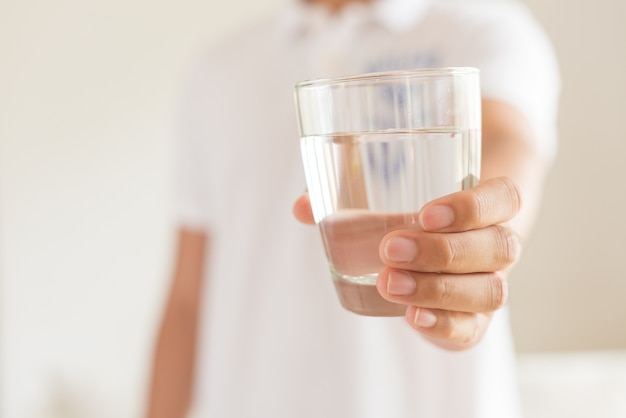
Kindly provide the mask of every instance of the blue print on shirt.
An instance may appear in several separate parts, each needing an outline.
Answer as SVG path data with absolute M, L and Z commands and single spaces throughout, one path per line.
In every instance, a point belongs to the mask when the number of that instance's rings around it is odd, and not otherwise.
M 434 52 L 415 51 L 410 53 L 389 55 L 381 57 L 367 64 L 364 72 L 378 72 L 398 70 L 405 70 L 421 68 L 433 68 L 438 66 L 441 60 Z M 397 115 L 393 111 L 394 107 L 404 106 L 407 100 L 405 87 L 394 88 L 390 86 L 385 91 L 381 99 L 389 102 L 390 113 L 387 115 L 376 115 L 381 118 L 379 126 L 389 126 L 391 129 L 397 122 Z M 390 120 L 385 121 L 386 117 Z M 414 115 L 415 118 L 420 115 Z
M 408 166 L 406 159 L 412 157 L 405 155 L 403 148 L 396 145 L 385 143 L 381 143 L 367 151 L 367 159 L 372 173 L 377 173 L 386 185 L 392 185 L 405 172 Z M 435 53 L 420 51 L 405 54 L 385 56 L 369 63 L 366 67 L 364 72 L 377 72 L 423 68 L 433 68 L 439 66 L 440 60 Z M 403 87 L 396 89 L 388 87 L 381 98 L 389 103 L 390 112 L 386 115 L 377 115 L 382 126 L 395 127 L 398 116 L 393 109 L 406 103 L 406 91 Z
M 423 51 L 414 51 L 412 52 L 383 56 L 375 60 L 368 63 L 364 69 L 364 72 L 377 72 L 397 70 L 404 70 L 420 68 L 431 68 L 439 66 L 440 60 L 436 53 Z

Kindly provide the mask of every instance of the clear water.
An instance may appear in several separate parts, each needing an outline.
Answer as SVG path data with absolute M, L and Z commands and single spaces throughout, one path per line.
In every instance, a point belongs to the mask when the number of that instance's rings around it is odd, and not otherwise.
M 477 183 L 479 175 L 480 135 L 474 131 L 438 131 L 383 132 L 306 137 L 301 139 L 301 148 L 308 188 L 315 220 L 319 224 L 333 277 L 357 284 L 373 285 L 382 266 L 378 254 L 378 246 L 383 236 L 392 230 L 414 225 L 419 211 L 425 203 L 441 196 L 472 187 Z

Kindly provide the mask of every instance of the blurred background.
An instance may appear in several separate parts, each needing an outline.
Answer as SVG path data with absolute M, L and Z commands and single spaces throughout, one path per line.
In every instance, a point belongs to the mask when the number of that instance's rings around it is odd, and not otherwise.
M 170 217 L 172 123 L 181 84 L 191 59 L 207 44 L 280 6 L 285 0 L 122 0 L 0 0 L 0 418 L 128 418 L 141 416 L 152 342 L 171 267 L 174 232 Z M 622 180 L 626 177 L 626 135 L 622 126 L 626 115 L 626 3 L 620 0 L 524 0 L 552 38 L 560 61 L 564 84 L 560 121 L 561 150 L 549 180 L 538 226 L 511 281 L 511 307 L 520 364 L 520 380 L 528 416 L 626 416 L 626 403 L 620 399 L 626 390 L 626 275 L 622 264 L 626 256 L 626 189 Z

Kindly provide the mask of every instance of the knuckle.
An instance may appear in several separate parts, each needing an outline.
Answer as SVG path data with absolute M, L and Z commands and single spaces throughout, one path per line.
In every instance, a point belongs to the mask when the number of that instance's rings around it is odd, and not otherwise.
M 454 291 L 453 293 L 452 285 L 448 280 L 439 279 L 435 281 L 436 290 L 435 293 L 435 297 L 438 302 L 441 306 L 447 306 L 453 298 Z
M 500 180 L 506 192 L 507 199 L 511 204 L 511 208 L 513 213 L 517 213 L 521 208 L 522 203 L 521 196 L 519 189 L 516 183 L 511 179 L 507 177 L 501 177 Z
M 507 177 L 500 177 L 491 180 L 489 188 L 483 189 L 474 189 L 469 191 L 466 211 L 470 218 L 469 222 L 475 224 L 486 225 L 497 219 L 498 221 L 510 219 L 518 213 L 522 205 L 522 201 L 521 194 L 517 185 L 513 180 Z
M 489 303 L 489 311 L 494 311 L 500 308 L 505 305 L 508 299 L 508 283 L 506 279 L 502 273 L 498 272 L 493 274 L 491 278 L 488 297 Z
M 469 212 L 473 222 L 476 223 L 481 224 L 487 216 L 489 204 L 488 200 L 484 194 L 476 192 L 471 194 L 471 201 L 470 203 L 471 209 Z
M 480 326 L 477 315 L 473 315 L 468 319 L 469 323 L 469 329 L 460 343 L 467 348 L 473 347 L 479 342 L 480 338 Z
M 457 315 L 447 315 L 445 321 L 440 321 L 438 331 L 439 337 L 444 339 L 457 346 L 457 349 L 466 349 L 474 346 L 480 341 L 480 325 L 476 314 L 461 314 L 459 318 Z
M 521 246 L 519 238 L 511 229 L 500 225 L 494 225 L 495 232 L 496 244 L 496 252 L 495 252 L 497 261 L 504 265 L 511 265 L 517 260 L 521 251 Z
M 438 253 L 440 254 L 440 260 L 441 268 L 445 271 L 453 271 L 455 266 L 462 260 L 463 260 L 465 251 L 461 242 L 461 241 L 449 236 L 444 239 L 441 242 L 438 249 Z
M 432 306 L 443 307 L 447 306 L 452 301 L 454 292 L 452 288 L 453 287 L 450 282 L 439 277 L 432 278 L 426 278 L 423 280 L 417 280 L 418 283 L 416 293 L 418 301 L 422 303 L 427 303 Z
M 455 340 L 455 335 L 457 332 L 457 322 L 455 318 L 449 315 L 446 315 L 442 318 L 440 317 L 437 324 L 439 337 L 448 340 Z
M 481 324 L 478 314 L 473 314 L 462 312 L 440 311 L 435 332 L 431 335 L 436 337 L 437 339 L 445 341 L 445 348 L 455 351 L 465 350 L 476 346 L 480 341 L 484 333 Z

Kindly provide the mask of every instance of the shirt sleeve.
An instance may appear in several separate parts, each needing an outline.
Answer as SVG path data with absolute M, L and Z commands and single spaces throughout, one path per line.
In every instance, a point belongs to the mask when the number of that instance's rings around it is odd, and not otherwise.
M 210 149 L 211 142 L 211 115 L 215 114 L 213 109 L 215 105 L 211 99 L 209 81 L 207 75 L 208 67 L 206 57 L 202 57 L 192 64 L 191 70 L 184 84 L 179 105 L 174 136 L 173 157 L 174 157 L 173 202 L 174 219 L 179 225 L 200 229 L 206 229 L 211 222 L 211 216 L 210 198 L 212 186 L 211 174 L 208 169 L 213 165 Z
M 555 156 L 557 148 L 557 120 L 558 104 L 561 86 L 559 71 L 556 57 L 551 44 L 546 34 L 526 8 L 517 2 L 503 0 L 499 2 L 489 2 L 489 8 L 482 10 L 488 22 L 477 27 L 467 41 L 467 62 L 481 70 L 481 86 L 483 97 L 504 101 L 516 107 L 525 115 L 534 131 L 538 148 L 544 156 L 551 159 Z

